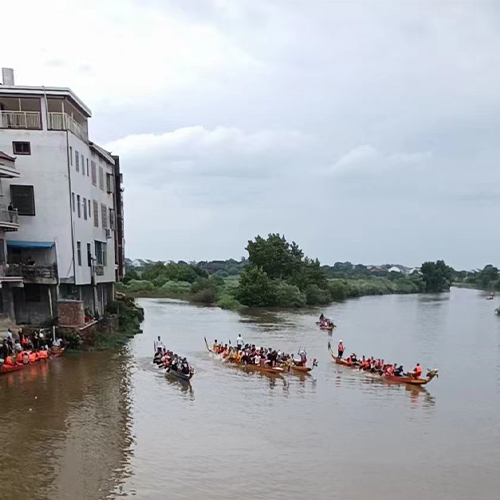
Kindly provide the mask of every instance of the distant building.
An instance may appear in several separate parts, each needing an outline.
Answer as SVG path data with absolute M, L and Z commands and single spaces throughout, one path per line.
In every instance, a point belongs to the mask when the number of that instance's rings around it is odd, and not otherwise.
M 88 133 L 88 121 L 91 116 L 91 110 L 68 88 L 15 86 L 12 74 L 4 70 L 4 85 L 0 85 L 0 151 L 3 151 L 0 170 L 0 175 L 3 185 L 0 200 L 0 229 L 0 256 L 8 275 L 19 273 L 18 281 L 6 283 L 7 275 L 1 279 L 3 304 L 13 295 L 13 312 L 17 323 L 39 323 L 55 315 L 55 301 L 63 299 L 80 299 L 88 309 L 102 313 L 114 295 L 114 282 L 123 276 L 124 257 L 122 181 L 119 159 L 89 140 Z M 15 212 L 6 210 L 11 202 Z
M 396 266 L 393 266 L 388 269 L 388 272 L 395 272 L 402 273 L 403 271 L 402 269 Z

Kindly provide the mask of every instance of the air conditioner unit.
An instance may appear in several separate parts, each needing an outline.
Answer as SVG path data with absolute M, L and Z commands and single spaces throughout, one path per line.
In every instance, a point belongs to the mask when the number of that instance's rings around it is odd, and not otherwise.
M 105 229 L 105 233 L 106 239 L 111 239 L 111 230 L 109 229 Z

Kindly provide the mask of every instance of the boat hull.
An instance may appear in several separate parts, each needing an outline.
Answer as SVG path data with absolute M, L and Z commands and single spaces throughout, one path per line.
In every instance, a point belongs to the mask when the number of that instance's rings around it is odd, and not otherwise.
M 187 374 L 173 370 L 166 370 L 165 375 L 165 376 L 169 376 L 176 379 L 186 381 L 190 381 L 194 375 L 194 372 Z

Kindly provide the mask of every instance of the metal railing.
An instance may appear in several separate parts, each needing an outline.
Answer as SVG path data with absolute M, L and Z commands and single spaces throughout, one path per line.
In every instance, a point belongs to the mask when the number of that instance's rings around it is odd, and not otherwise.
M 57 264 L 47 265 L 34 265 L 18 263 L 19 264 L 8 264 L 7 275 L 10 276 L 21 276 L 27 281 L 48 280 L 57 280 L 58 275 L 57 270 Z
M 84 141 L 88 142 L 88 134 L 86 130 L 68 114 L 60 112 L 50 112 L 48 115 L 48 126 L 49 130 L 67 130 L 71 132 L 80 139 Z
M 17 209 L 11 210 L 6 209 L 4 208 L 0 208 L 0 222 L 5 222 L 15 224 L 19 224 L 19 219 Z
M 14 111 L 0 110 L 0 128 L 9 129 L 41 129 L 41 117 L 40 112 L 26 111 Z

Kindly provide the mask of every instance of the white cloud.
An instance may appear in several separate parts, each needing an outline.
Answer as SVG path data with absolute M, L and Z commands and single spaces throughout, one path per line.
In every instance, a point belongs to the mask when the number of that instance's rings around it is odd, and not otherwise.
M 378 175 L 386 173 L 393 173 L 394 171 L 424 166 L 432 157 L 432 153 L 428 152 L 406 153 L 397 153 L 385 154 L 370 145 L 362 145 L 352 149 L 343 155 L 333 164 L 329 170 L 331 174 L 341 177 L 350 176 L 355 176 Z

